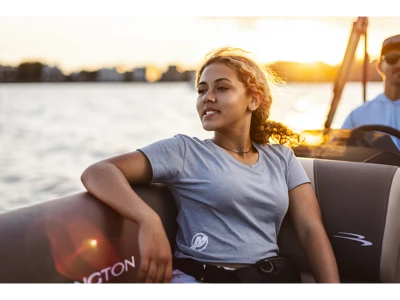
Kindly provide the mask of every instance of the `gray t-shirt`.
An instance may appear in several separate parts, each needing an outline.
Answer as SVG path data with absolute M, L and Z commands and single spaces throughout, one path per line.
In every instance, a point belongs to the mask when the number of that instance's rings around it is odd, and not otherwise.
M 176 240 L 175 258 L 192 258 L 202 262 L 223 263 L 253 263 L 262 258 L 276 256 L 279 251 L 277 244 L 277 236 L 283 219 L 288 209 L 288 191 L 302 184 L 310 181 L 305 171 L 290 148 L 280 145 L 262 145 L 253 143 L 259 153 L 259 160 L 254 165 L 244 165 L 210 140 L 202 140 L 179 134 L 173 137 L 153 143 L 140 149 L 149 159 L 153 172 L 152 182 L 167 183 L 175 200 L 178 210 L 177 221 L 179 225 Z

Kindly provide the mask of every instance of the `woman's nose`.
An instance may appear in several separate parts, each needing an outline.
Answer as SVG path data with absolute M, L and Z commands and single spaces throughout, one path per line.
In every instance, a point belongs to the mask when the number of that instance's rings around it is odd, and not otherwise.
M 209 90 L 210 91 L 208 91 L 204 94 L 203 99 L 202 98 L 203 103 L 206 103 L 210 101 L 213 102 L 215 102 L 215 96 L 213 92 Z

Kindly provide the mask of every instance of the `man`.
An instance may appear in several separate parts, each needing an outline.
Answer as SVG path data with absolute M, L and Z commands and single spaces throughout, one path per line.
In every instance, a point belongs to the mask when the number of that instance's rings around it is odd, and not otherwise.
M 349 129 L 363 125 L 385 125 L 400 130 L 400 34 L 385 39 L 382 45 L 380 58 L 376 65 L 377 69 L 383 80 L 384 84 L 384 92 L 372 100 L 363 104 L 351 112 L 345 120 L 342 126 L 343 129 Z M 392 136 L 391 137 L 396 145 L 400 150 L 400 140 Z

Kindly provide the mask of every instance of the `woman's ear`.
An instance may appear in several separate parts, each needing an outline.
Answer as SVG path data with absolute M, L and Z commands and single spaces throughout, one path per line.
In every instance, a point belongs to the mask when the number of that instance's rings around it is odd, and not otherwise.
M 260 106 L 262 97 L 260 93 L 253 93 L 252 96 L 251 100 L 248 106 L 248 108 L 250 111 L 254 111 Z

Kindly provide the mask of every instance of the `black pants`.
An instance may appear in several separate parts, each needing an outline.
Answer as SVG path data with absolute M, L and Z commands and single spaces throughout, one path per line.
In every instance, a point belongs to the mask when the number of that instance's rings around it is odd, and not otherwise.
M 235 270 L 228 270 L 214 265 L 206 264 L 190 259 L 174 259 L 174 269 L 178 269 L 187 274 L 194 277 L 199 281 L 207 283 L 301 283 L 301 278 L 299 272 L 294 267 L 289 260 L 283 257 L 276 257 L 272 258 L 263 259 L 248 267 L 239 268 Z

